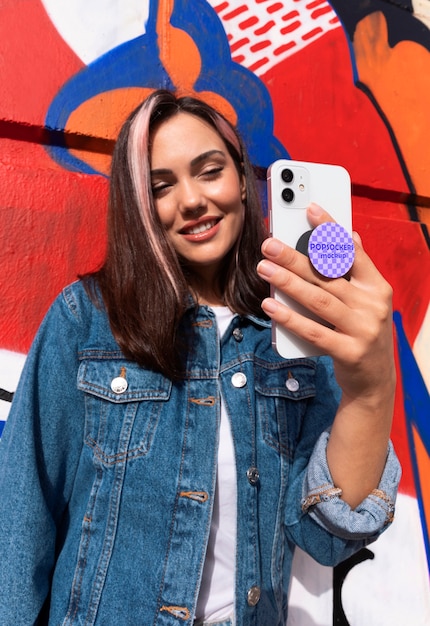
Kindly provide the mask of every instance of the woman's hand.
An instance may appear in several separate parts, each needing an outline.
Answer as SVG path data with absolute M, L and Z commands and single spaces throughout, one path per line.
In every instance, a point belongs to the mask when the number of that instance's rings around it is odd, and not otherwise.
M 332 329 L 309 319 L 271 298 L 264 299 L 262 309 L 277 323 L 313 344 L 333 358 L 337 380 L 343 392 L 342 399 L 329 442 L 328 457 L 334 482 L 346 492 L 342 485 L 351 465 L 344 453 L 351 454 L 369 479 L 363 482 L 367 493 L 376 487 L 384 466 L 394 402 L 395 378 L 392 320 L 392 290 L 363 249 L 359 236 L 354 232 L 355 260 L 348 278 L 327 279 L 314 270 L 306 256 L 274 239 L 267 239 L 261 247 L 266 259 L 259 263 L 257 270 L 261 277 L 331 324 Z M 314 227 L 332 219 L 328 213 L 313 203 L 308 210 L 308 218 Z M 368 472 L 365 465 L 369 463 L 370 449 L 375 449 L 375 471 Z M 360 488 L 350 500 L 357 505 L 366 494 Z M 361 473 L 354 478 L 363 480 Z

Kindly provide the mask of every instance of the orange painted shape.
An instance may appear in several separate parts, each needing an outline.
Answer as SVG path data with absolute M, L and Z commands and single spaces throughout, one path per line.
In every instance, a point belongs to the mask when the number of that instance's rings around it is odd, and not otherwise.
M 230 122 L 234 127 L 237 123 L 237 114 L 234 108 L 229 101 L 219 94 L 215 92 L 209 91 L 195 92 L 197 91 L 185 91 L 180 89 L 175 92 L 180 96 L 188 95 L 199 99 L 205 102 L 214 108 L 230 121 Z
M 97 139 L 115 140 L 123 123 L 128 116 L 154 89 L 139 87 L 132 87 L 108 91 L 97 95 L 82 103 L 70 116 L 66 125 L 66 131 L 80 136 L 82 148 L 76 149 L 70 139 L 69 148 L 71 153 L 100 173 L 108 175 L 110 171 L 111 152 L 101 153 L 96 148 Z M 198 93 L 194 91 L 194 85 L 200 74 L 201 68 L 201 56 L 197 46 L 189 34 L 171 25 L 170 20 L 173 9 L 173 0 L 160 1 L 157 19 L 157 32 L 159 39 L 159 51 L 160 59 L 172 82 L 178 95 L 189 95 L 202 99 L 219 111 L 234 125 L 237 123 L 237 115 L 230 103 L 218 93 L 207 91 Z
M 160 1 L 156 27 L 159 40 L 159 51 L 160 59 L 172 82 L 178 95 L 188 95 L 196 97 L 208 103 L 225 116 L 234 126 L 237 122 L 237 114 L 229 102 L 219 94 L 210 91 L 200 92 L 194 91 L 194 86 L 201 72 L 202 67 L 200 51 L 194 41 L 188 33 L 171 25 L 170 20 L 173 9 L 173 0 Z
M 394 133 L 417 193 L 421 195 L 430 195 L 430 152 L 425 138 L 430 137 L 430 117 L 428 113 L 428 103 L 430 99 L 430 52 L 414 41 L 402 41 L 392 48 L 389 46 L 387 24 L 384 16 L 380 11 L 366 16 L 357 26 L 353 42 L 359 77 L 360 81 L 369 88 L 388 120 Z M 421 211 L 422 220 L 430 226 L 430 217 L 426 211 Z
M 419 434 L 413 425 L 412 429 L 414 445 L 415 447 L 416 460 L 419 474 L 419 478 L 421 490 L 422 504 L 425 520 L 427 527 L 425 530 L 430 538 L 430 459 L 429 454 L 425 447 Z
M 98 138 L 115 141 L 124 122 L 130 113 L 154 90 L 152 88 L 122 88 L 99 94 L 82 103 L 70 116 L 66 125 L 66 131 L 80 134 L 87 150 L 69 149 L 72 154 L 86 163 L 102 174 L 109 175 L 110 169 L 111 155 L 98 152 L 91 149 Z
M 152 88 L 136 88 L 117 89 L 99 94 L 82 103 L 70 116 L 67 122 L 65 130 L 70 133 L 79 134 L 83 149 L 74 149 L 70 143 L 70 153 L 104 175 L 109 175 L 111 159 L 111 153 L 102 153 L 95 148 L 98 140 L 103 139 L 115 141 L 122 126 L 127 117 L 153 90 Z M 237 120 L 236 112 L 230 103 L 220 95 L 214 92 L 177 91 L 178 95 L 190 95 L 201 99 L 209 104 L 219 111 L 234 125 Z
M 197 46 L 189 34 L 182 30 L 172 26 L 170 20 L 173 9 L 173 0 L 165 0 L 159 2 L 159 8 L 156 27 L 159 40 L 159 51 L 160 59 L 165 69 L 169 75 L 176 88 L 192 89 L 201 71 L 201 57 Z

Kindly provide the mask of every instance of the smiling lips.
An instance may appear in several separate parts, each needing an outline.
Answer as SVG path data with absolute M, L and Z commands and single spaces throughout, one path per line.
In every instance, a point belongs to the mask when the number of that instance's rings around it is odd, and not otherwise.
M 219 218 L 211 218 L 209 219 L 201 220 L 201 221 L 190 226 L 187 226 L 180 230 L 180 234 L 184 236 L 187 240 L 192 241 L 203 241 L 209 239 L 215 235 L 218 231 L 218 227 L 220 220 Z

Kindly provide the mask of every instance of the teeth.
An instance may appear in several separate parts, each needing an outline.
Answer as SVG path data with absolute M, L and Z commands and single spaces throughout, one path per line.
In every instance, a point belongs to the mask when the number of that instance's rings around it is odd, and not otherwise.
M 187 231 L 190 234 L 198 234 L 210 229 L 214 224 L 214 222 L 210 221 L 211 222 L 202 223 Z

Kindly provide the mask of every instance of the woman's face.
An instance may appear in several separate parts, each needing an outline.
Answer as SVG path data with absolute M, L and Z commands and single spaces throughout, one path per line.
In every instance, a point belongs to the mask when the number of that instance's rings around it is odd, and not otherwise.
M 184 259 L 192 270 L 214 284 L 221 262 L 239 237 L 244 217 L 245 181 L 240 177 L 224 142 L 214 129 L 199 118 L 187 113 L 179 113 L 160 125 L 153 134 L 150 154 L 152 190 L 156 209 L 168 236 L 178 255 Z

